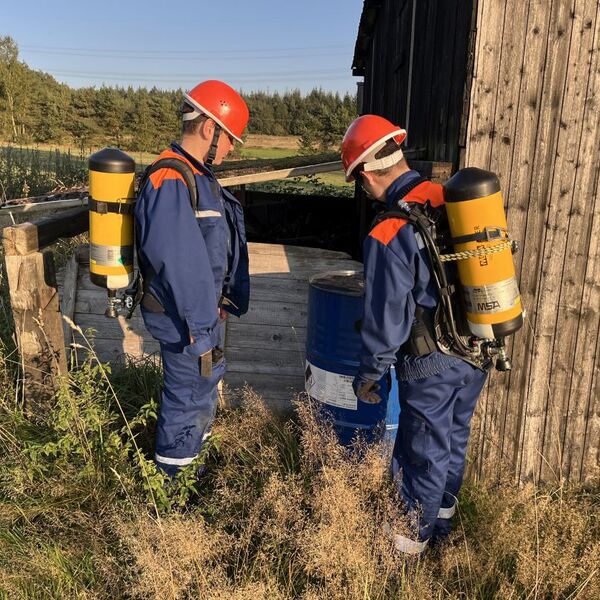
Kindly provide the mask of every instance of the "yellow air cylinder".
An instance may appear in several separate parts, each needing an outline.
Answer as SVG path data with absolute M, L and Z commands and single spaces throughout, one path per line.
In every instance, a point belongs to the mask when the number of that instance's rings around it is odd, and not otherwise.
M 112 291 L 127 287 L 131 284 L 133 277 L 134 238 L 133 212 L 135 169 L 135 160 L 117 148 L 104 148 L 89 157 L 89 189 L 90 279 L 94 284 Z
M 504 243 L 504 249 L 498 252 L 466 258 L 457 262 L 459 279 L 462 288 L 468 326 L 472 334 L 483 339 L 501 339 L 517 331 L 523 325 L 523 313 L 520 295 L 516 279 L 511 247 L 508 243 L 507 225 L 498 177 L 493 173 L 477 168 L 466 168 L 457 172 L 444 186 L 444 196 L 451 234 L 454 241 L 455 252 L 494 248 Z

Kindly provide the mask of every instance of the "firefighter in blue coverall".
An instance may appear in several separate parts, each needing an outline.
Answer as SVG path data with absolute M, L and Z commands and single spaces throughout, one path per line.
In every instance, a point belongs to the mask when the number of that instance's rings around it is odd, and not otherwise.
M 225 83 L 218 81 L 204 81 L 184 95 L 182 138 L 159 156 L 183 161 L 192 171 L 198 191 L 197 211 L 193 208 L 188 187 L 180 172 L 171 168 L 159 168 L 150 175 L 139 196 L 135 211 L 138 256 L 144 283 L 141 311 L 147 329 L 160 344 L 164 376 L 160 410 L 156 433 L 155 460 L 158 467 L 171 477 L 198 457 L 203 441 L 209 436 L 217 402 L 217 386 L 226 371 L 223 350 L 224 322 L 228 312 L 237 316 L 247 311 L 249 296 L 248 257 L 242 209 L 235 197 L 219 186 L 210 164 L 219 164 L 241 138 L 249 117 L 247 106 L 239 94 Z
M 427 315 L 431 315 L 438 304 L 438 294 L 422 239 L 411 224 L 401 218 L 390 218 L 382 221 L 371 230 L 364 243 L 365 306 L 361 328 L 362 352 L 359 370 L 353 385 L 358 399 L 368 402 L 379 402 L 378 382 L 395 363 L 401 412 L 398 430 L 392 456 L 392 474 L 403 499 L 412 530 L 408 536 L 393 532 L 395 547 L 402 553 L 417 555 L 424 551 L 430 542 L 443 539 L 449 534 L 463 477 L 471 419 L 478 397 L 486 379 L 486 373 L 459 358 L 438 352 L 429 330 Z M 422 204 L 428 200 L 434 207 L 443 205 L 443 187 L 425 180 L 406 164 L 400 146 L 407 132 L 376 115 L 363 115 L 354 121 L 346 132 L 342 146 L 342 157 L 347 181 L 358 180 L 368 195 L 391 208 L 399 199 Z

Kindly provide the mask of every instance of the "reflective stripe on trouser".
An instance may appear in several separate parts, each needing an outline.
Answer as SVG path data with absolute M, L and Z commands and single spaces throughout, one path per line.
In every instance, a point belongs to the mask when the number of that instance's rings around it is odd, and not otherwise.
M 404 554 L 413 555 L 419 555 L 425 550 L 430 540 L 421 541 L 417 541 L 398 533 L 394 533 L 388 523 L 384 523 L 383 527 L 386 534 L 391 535 L 396 550 Z
M 479 395 L 486 379 L 486 374 L 466 363 L 462 362 L 438 374 L 422 379 L 398 382 L 401 416 L 392 458 L 392 471 L 409 513 L 413 515 L 417 524 L 419 541 L 427 540 L 434 534 L 446 535 L 449 531 L 451 523 L 450 518 L 438 518 L 440 508 L 451 508 L 462 484 L 471 419 Z
M 211 377 L 200 377 L 198 358 L 170 349 L 168 345 L 161 343 L 161 354 L 163 366 L 163 388 L 161 396 L 161 404 L 156 433 L 155 458 L 157 465 L 169 475 L 174 476 L 179 469 L 189 464 L 198 456 L 203 441 L 210 431 L 217 404 L 217 387 L 225 372 L 225 359 L 214 365 Z

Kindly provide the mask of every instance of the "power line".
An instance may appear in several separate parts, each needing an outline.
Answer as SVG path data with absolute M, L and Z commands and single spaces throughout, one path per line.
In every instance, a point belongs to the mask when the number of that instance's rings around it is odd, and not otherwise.
M 166 61 L 172 62 L 177 61 L 194 62 L 237 61 L 256 61 L 279 60 L 306 58 L 317 58 L 332 57 L 349 56 L 350 52 L 326 53 L 304 54 L 284 55 L 280 54 L 264 56 L 258 56 L 246 55 L 237 57 L 237 56 L 214 57 L 210 56 L 201 57 L 191 56 L 186 57 L 180 56 L 171 57 L 159 56 L 144 56 L 114 55 L 86 53 L 70 53 L 57 51 L 29 50 L 25 54 L 36 54 L 65 56 L 87 58 L 101 58 L 137 60 Z
M 266 76 L 261 78 L 235 78 L 236 83 L 264 83 L 277 82 L 277 83 L 314 81 L 318 83 L 321 81 L 338 81 L 352 78 L 351 74 L 338 76 L 333 75 L 322 77 L 270 77 Z M 106 76 L 105 80 L 123 81 L 152 83 L 156 84 L 161 83 L 177 83 L 181 85 L 188 83 L 192 84 L 197 83 L 197 78 L 191 79 L 187 74 L 185 78 L 177 79 L 172 79 L 156 77 L 154 78 L 149 78 L 112 75 L 114 76 Z M 51 75 L 58 77 L 67 77 L 77 79 L 96 79 L 98 78 L 85 73 L 77 74 L 64 74 L 60 71 L 54 71 Z
M 339 44 L 336 45 L 269 48 L 270 49 L 248 48 L 236 50 L 220 50 L 216 51 L 206 50 L 155 50 L 100 48 L 87 48 L 29 45 L 19 45 L 20 49 L 36 52 L 51 53 L 63 53 L 79 55 L 89 55 L 88 53 L 98 53 L 104 56 L 113 56 L 118 55 L 133 58 L 132 54 L 153 59 L 164 57 L 165 55 L 174 56 L 180 55 L 187 59 L 195 55 L 199 57 L 214 56 L 221 57 L 225 55 L 239 55 L 239 57 L 245 57 L 252 54 L 291 52 L 304 52 L 308 51 L 352 49 L 353 45 L 349 44 Z
M 252 72 L 251 74 L 248 71 L 233 73 L 218 73 L 221 78 L 246 77 L 250 74 L 251 78 L 278 76 L 294 77 L 294 76 L 339 74 L 341 69 L 337 68 L 335 69 L 328 69 L 306 70 L 292 71 L 288 70 L 282 71 Z M 86 75 L 93 78 L 112 77 L 151 78 L 157 77 L 155 73 L 123 72 L 99 72 L 62 70 L 54 72 L 66 75 Z M 179 81 L 183 78 L 190 78 L 190 72 L 184 73 L 176 73 L 170 74 L 168 78 L 162 78 L 165 80 Z

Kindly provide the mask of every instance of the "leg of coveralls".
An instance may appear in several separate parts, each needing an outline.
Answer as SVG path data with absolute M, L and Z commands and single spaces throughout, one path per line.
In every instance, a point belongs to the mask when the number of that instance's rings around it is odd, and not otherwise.
M 438 374 L 422 379 L 399 382 L 399 396 L 401 407 L 399 427 L 393 454 L 392 471 L 397 481 L 409 515 L 417 524 L 417 542 L 425 542 L 431 538 L 446 486 L 446 480 L 450 462 L 450 436 L 454 414 L 454 405 L 460 391 L 472 375 L 474 368 L 462 361 L 456 365 Z M 396 545 L 401 550 L 400 545 L 397 540 Z M 409 547 L 411 540 L 406 540 Z M 402 481 L 397 480 L 401 474 Z
M 197 457 L 203 442 L 209 434 L 217 404 L 217 387 L 226 370 L 226 362 L 223 357 L 217 364 L 213 364 L 213 371 L 210 377 L 201 377 L 198 358 L 184 353 L 181 344 L 167 344 L 161 342 L 161 353 L 163 365 L 163 382 L 162 399 L 156 433 L 155 460 L 156 464 L 171 477 L 175 476 L 179 469 L 189 464 Z M 219 337 L 223 340 L 223 330 Z
M 451 531 L 452 519 L 456 509 L 456 499 L 462 484 L 465 467 L 466 455 L 470 430 L 471 419 L 479 396 L 487 378 L 487 373 L 473 368 L 472 378 L 459 391 L 455 402 L 451 434 L 450 436 L 451 452 L 443 500 L 435 525 L 433 535 L 437 538 L 447 537 Z

